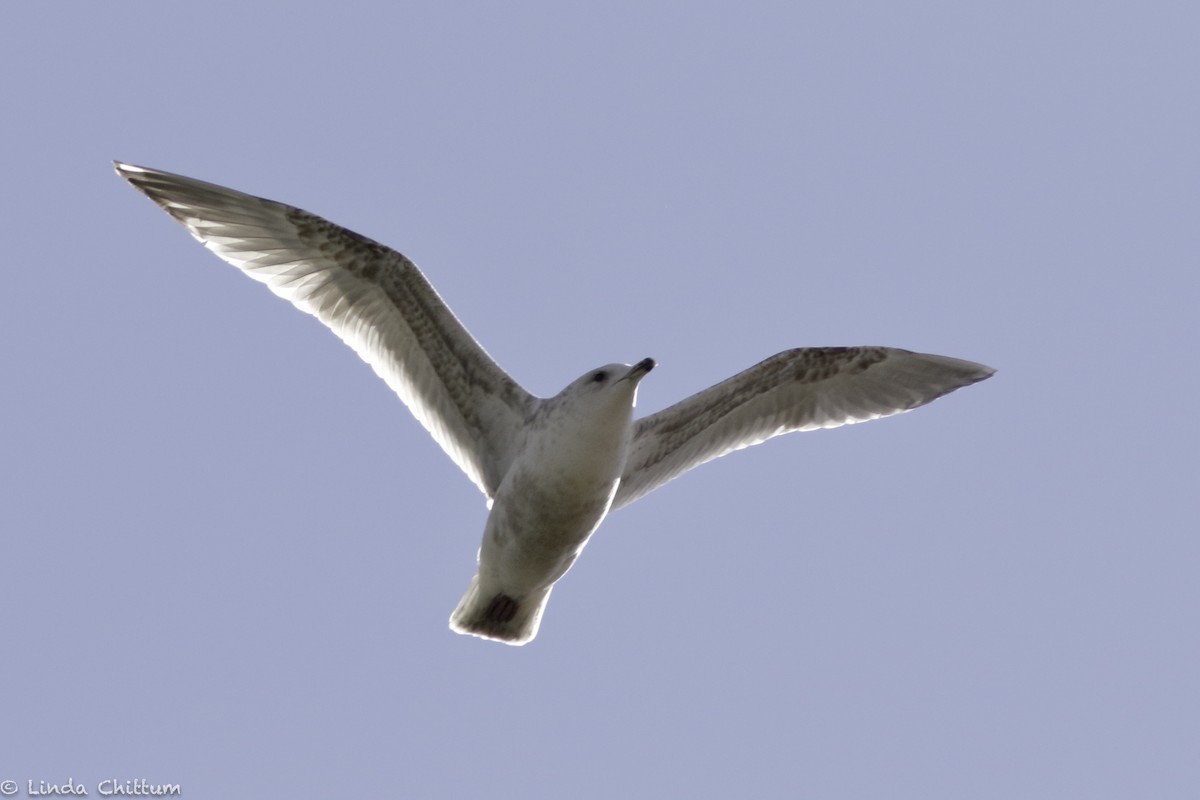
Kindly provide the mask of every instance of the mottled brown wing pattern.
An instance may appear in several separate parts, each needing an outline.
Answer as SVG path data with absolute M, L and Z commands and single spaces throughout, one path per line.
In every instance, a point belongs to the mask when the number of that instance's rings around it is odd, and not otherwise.
M 347 343 L 387 382 L 451 457 L 490 499 L 514 456 L 521 429 L 538 402 L 499 367 L 465 329 L 412 262 L 394 250 L 301 209 L 166 172 L 117 163 L 117 172 L 168 212 L 209 249 L 302 310 L 317 317 Z
M 990 376 L 994 370 L 972 362 L 884 347 L 797 348 L 777 354 L 755 366 L 658 413 L 636 422 L 629 456 L 612 508 L 624 506 L 693 468 L 728 453 L 785 433 L 836 427 L 902 413 L 929 402 L 945 394 Z

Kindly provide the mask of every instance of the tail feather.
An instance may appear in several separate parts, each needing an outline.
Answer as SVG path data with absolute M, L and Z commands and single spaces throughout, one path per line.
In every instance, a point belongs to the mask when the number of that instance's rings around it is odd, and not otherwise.
M 479 575 L 476 574 L 450 619 L 450 628 L 457 633 L 472 635 L 513 645 L 524 645 L 536 636 L 542 615 L 552 587 L 536 591 L 519 598 L 515 598 L 501 592 L 481 591 Z

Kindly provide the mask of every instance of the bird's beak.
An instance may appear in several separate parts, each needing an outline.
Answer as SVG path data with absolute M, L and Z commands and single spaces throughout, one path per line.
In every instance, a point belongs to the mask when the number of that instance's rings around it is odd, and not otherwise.
M 629 371 L 621 380 L 632 380 L 635 382 L 639 381 L 656 366 L 655 360 L 651 358 L 644 358 L 636 364 L 631 367 Z

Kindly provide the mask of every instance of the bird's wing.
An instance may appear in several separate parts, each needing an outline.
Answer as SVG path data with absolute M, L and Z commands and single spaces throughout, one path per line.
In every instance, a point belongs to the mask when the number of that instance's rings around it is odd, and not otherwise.
M 784 433 L 836 427 L 902 413 L 992 375 L 992 368 L 963 360 L 880 347 L 794 349 L 782 352 L 735 376 L 662 411 L 635 422 L 630 452 L 613 504 L 613 509 L 630 503 L 693 468 L 735 450 L 747 447 Z
M 454 316 L 413 262 L 387 247 L 302 210 L 190 178 L 116 162 L 116 172 L 158 204 L 210 250 L 303 311 L 316 316 L 362 357 L 402 400 L 446 452 L 489 498 L 493 497 L 514 455 L 522 428 L 538 402 L 499 367 Z

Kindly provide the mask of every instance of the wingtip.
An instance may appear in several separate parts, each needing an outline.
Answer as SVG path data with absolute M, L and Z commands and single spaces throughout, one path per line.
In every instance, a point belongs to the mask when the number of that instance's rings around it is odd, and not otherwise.
M 996 369 L 987 365 L 975 362 L 976 372 L 975 382 L 979 382 L 991 378 L 997 371 Z
M 132 174 L 143 172 L 142 168 L 123 162 L 114 159 L 112 163 L 115 171 L 119 176 L 128 180 Z
M 991 377 L 996 373 L 996 369 L 987 365 L 977 362 L 945 356 L 925 354 L 921 358 L 942 364 L 954 371 L 958 372 L 962 377 L 972 383 L 980 382 Z

